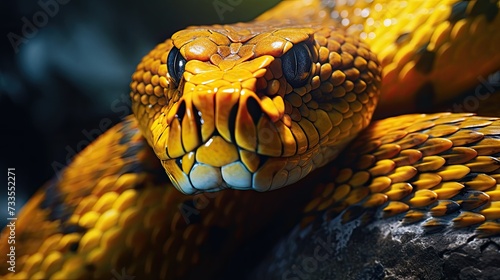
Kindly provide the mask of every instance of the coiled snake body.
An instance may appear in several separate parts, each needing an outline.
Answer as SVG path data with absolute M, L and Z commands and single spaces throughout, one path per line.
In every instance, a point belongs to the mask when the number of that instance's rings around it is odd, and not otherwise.
M 498 118 L 446 113 L 404 115 L 369 123 L 379 102 L 378 116 L 431 108 L 476 83 L 476 78 L 499 70 L 500 18 L 498 1 L 397 1 L 376 3 L 371 1 L 333 5 L 327 1 L 286 1 L 251 22 L 229 25 L 192 27 L 176 33 L 145 56 L 132 76 L 131 93 L 134 114 L 108 131 L 76 157 L 71 165 L 33 197 L 20 214 L 17 226 L 16 273 L 5 274 L 5 279 L 109 279 L 123 272 L 141 279 L 215 278 L 234 255 L 249 253 L 240 247 L 256 239 L 272 239 L 294 229 L 311 229 L 335 219 L 346 225 L 355 221 L 367 223 L 379 217 L 399 216 L 402 224 L 418 224 L 425 231 L 453 233 L 464 228 L 483 238 L 500 235 L 500 122 Z M 5 258 L 9 249 L 2 236 L 1 258 Z M 6 273 L 6 259 L 1 259 L 2 273 Z M 289 16 L 291 10 L 302 12 L 294 17 Z

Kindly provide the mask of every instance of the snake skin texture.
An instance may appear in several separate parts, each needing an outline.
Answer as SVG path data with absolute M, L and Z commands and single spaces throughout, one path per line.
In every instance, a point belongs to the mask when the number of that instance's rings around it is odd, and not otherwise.
M 315 18 L 321 17 L 327 20 L 333 19 L 346 28 L 348 33 L 357 35 L 370 45 L 370 49 L 376 53 L 384 70 L 381 91 L 382 97 L 379 102 L 376 118 L 412 112 L 432 111 L 436 106 L 448 101 L 454 96 L 475 86 L 479 82 L 478 77 L 485 77 L 489 74 L 499 70 L 500 56 L 493 53 L 500 42 L 500 20 L 498 2 L 493 0 L 479 1 L 457 1 L 453 0 L 439 1 L 344 1 L 327 0 L 319 2 L 284 1 L 281 6 L 262 15 L 261 19 L 270 19 L 274 17 L 287 17 L 290 10 L 303 10 L 306 17 Z
M 385 220 L 394 230 L 412 226 L 422 235 L 451 235 L 466 231 L 474 238 L 491 239 L 500 236 L 500 118 L 463 114 L 441 113 L 402 115 L 380 120 L 381 116 L 431 109 L 477 83 L 477 77 L 500 70 L 500 58 L 495 48 L 500 44 L 499 1 L 414 1 L 284 1 L 252 22 L 223 25 L 189 27 L 174 34 L 144 57 L 132 76 L 131 93 L 133 114 L 106 132 L 75 158 L 72 163 L 39 191 L 19 213 L 16 231 L 16 273 L 8 273 L 8 229 L 4 230 L 0 244 L 0 269 L 3 279 L 218 279 L 228 275 L 241 275 L 251 271 L 278 240 L 290 232 L 305 235 L 336 221 L 345 229 L 355 223 L 364 226 Z M 272 270 L 281 265 L 279 259 L 266 269 Z M 287 273 L 272 278 L 289 279 Z

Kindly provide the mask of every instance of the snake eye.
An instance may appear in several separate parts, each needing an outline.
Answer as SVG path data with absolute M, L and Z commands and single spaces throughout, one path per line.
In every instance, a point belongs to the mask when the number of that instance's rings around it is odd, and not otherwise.
M 178 85 L 180 81 L 184 72 L 186 61 L 186 60 L 180 53 L 179 49 L 175 47 L 173 47 L 170 51 L 170 52 L 167 59 L 167 63 L 168 71 L 170 75 L 175 81 Z
M 289 84 L 295 88 L 301 87 L 305 85 L 310 74 L 312 63 L 311 53 L 308 47 L 305 43 L 303 43 L 293 47 L 281 57 L 282 63 L 282 67 L 284 75 Z

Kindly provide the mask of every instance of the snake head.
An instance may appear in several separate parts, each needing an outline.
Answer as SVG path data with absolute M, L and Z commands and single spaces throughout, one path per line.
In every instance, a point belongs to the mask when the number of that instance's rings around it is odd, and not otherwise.
M 189 194 L 228 188 L 264 191 L 275 189 L 294 183 L 316 168 L 335 158 L 346 144 L 369 123 L 377 101 L 380 67 L 366 45 L 355 38 L 348 37 L 340 30 L 326 25 L 271 21 L 229 25 L 192 27 L 175 33 L 171 38 L 160 44 L 144 58 L 133 75 L 131 95 L 134 113 L 139 121 L 142 132 L 155 152 L 175 186 L 181 191 Z

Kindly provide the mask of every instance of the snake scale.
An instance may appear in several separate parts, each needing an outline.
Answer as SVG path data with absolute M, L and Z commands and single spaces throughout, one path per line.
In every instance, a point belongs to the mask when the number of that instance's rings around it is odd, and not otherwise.
M 461 230 L 473 230 L 476 237 L 487 238 L 500 235 L 500 119 L 493 116 L 481 117 L 470 114 L 437 113 L 404 115 L 381 119 L 382 116 L 422 110 L 429 110 L 477 84 L 477 76 L 486 76 L 500 69 L 500 58 L 497 49 L 500 44 L 500 1 L 304 1 L 283 1 L 250 23 L 190 27 L 176 33 L 145 56 L 132 76 L 131 93 L 133 114 L 112 128 L 81 152 L 66 169 L 31 198 L 19 215 L 16 230 L 16 273 L 8 273 L 6 231 L 2 235 L 0 262 L 4 279 L 111 279 L 121 273 L 140 279 L 215 279 L 245 244 L 282 236 L 292 229 L 311 229 L 335 219 L 346 225 L 355 221 L 366 223 L 388 217 L 398 217 L 400 227 L 411 224 L 433 234 L 453 234 Z

